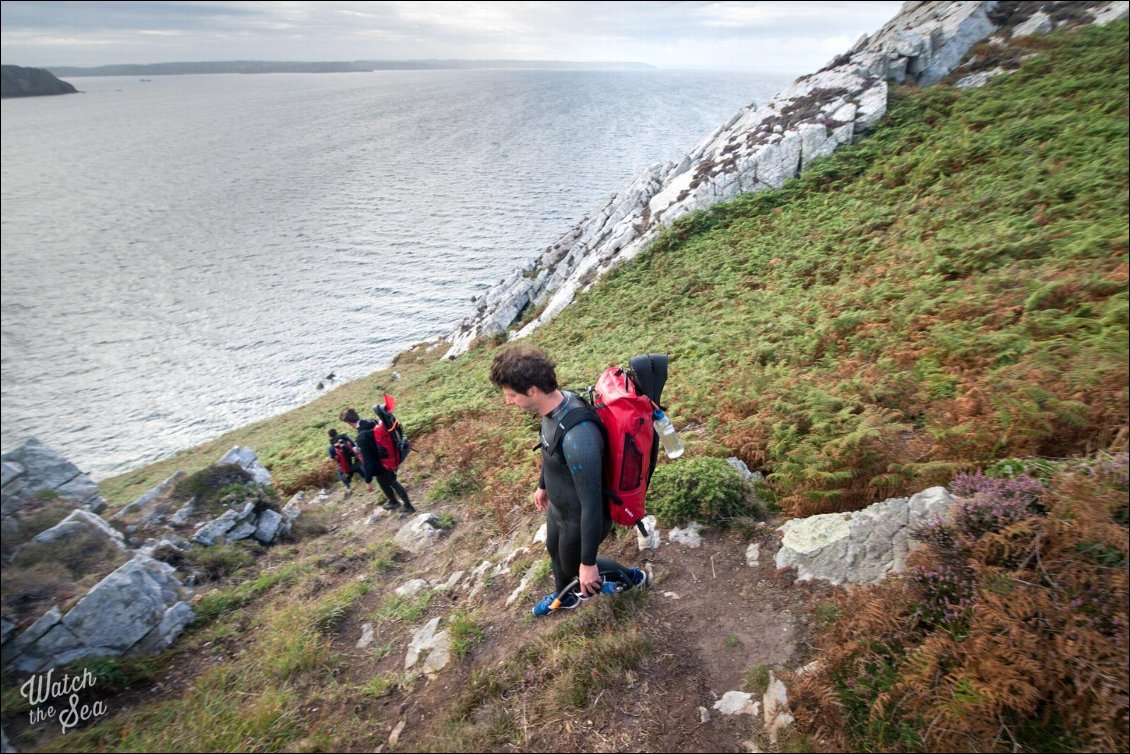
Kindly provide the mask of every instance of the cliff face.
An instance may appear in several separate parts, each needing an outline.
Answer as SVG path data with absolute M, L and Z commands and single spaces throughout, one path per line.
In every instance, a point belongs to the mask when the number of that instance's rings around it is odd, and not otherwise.
M 801 77 L 765 105 L 747 107 L 697 145 L 679 162 L 654 165 L 536 257 L 478 299 L 478 309 L 445 339 L 451 344 L 444 358 L 453 358 L 466 351 L 475 339 L 504 333 L 528 308 L 546 303 L 543 312 L 513 336 L 522 338 L 553 317 L 611 267 L 635 256 L 677 218 L 745 193 L 779 188 L 819 157 L 825 156 L 872 128 L 887 112 L 887 83 L 933 85 L 957 69 L 973 46 L 991 37 L 1002 46 L 1010 39 L 1070 24 L 1107 23 L 1126 16 L 1128 2 L 1043 3 L 953 2 L 906 2 L 896 17 L 817 73 Z
M 3 65 L 0 77 L 0 97 L 4 98 L 64 94 L 78 92 L 71 84 L 60 80 L 46 70 L 34 68 L 29 68 L 12 65 Z

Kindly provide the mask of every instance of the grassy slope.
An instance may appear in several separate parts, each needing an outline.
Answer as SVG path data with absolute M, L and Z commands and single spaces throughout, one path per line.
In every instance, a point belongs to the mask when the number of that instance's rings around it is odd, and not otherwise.
M 615 272 L 532 338 L 557 358 L 565 385 L 589 385 L 603 366 L 647 349 L 671 354 L 671 377 L 665 397 L 680 428 L 694 422 L 693 451 L 711 454 L 736 453 L 752 466 L 765 468 L 790 513 L 847 509 L 947 479 L 954 471 L 1017 455 L 1067 455 L 1107 445 L 1127 422 L 1127 52 L 1120 25 L 1077 35 L 1015 74 L 979 90 L 893 91 L 890 115 L 875 135 L 817 164 L 784 190 L 743 197 L 680 222 L 639 260 Z M 352 383 L 283 416 L 229 433 L 216 442 L 103 484 L 112 502 L 123 504 L 175 469 L 204 466 L 237 441 L 254 447 L 284 486 L 321 462 L 325 434 L 343 405 L 370 406 L 384 388 L 395 392 L 404 422 L 417 435 L 455 424 L 460 447 L 499 439 L 508 450 L 525 446 L 528 422 L 502 410 L 485 377 L 498 343 L 486 343 L 454 363 L 438 363 L 421 348 L 401 357 L 395 383 L 386 371 Z M 437 472 L 522 480 L 530 473 L 526 456 L 503 452 L 481 459 L 462 457 Z
M 648 349 L 673 355 L 667 399 L 694 455 L 736 452 L 771 471 L 776 488 L 794 512 L 857 505 L 884 494 L 946 479 L 952 470 L 1022 453 L 1066 454 L 1109 443 L 1127 421 L 1127 25 L 1072 36 L 1018 73 L 979 91 L 897 91 L 889 119 L 876 135 L 816 166 L 784 191 L 746 197 L 681 222 L 641 259 L 613 274 L 533 338 L 557 357 L 564 382 L 584 386 L 608 363 Z M 248 644 L 238 659 L 202 673 L 182 698 L 67 738 L 68 747 L 131 749 L 313 749 L 326 748 L 313 707 L 348 709 L 356 694 L 337 679 L 342 668 L 327 639 L 343 612 L 366 596 L 364 582 L 329 583 L 331 558 L 359 557 L 381 574 L 389 566 L 379 543 L 345 554 L 334 533 L 275 553 L 285 561 L 241 589 L 212 594 L 201 607 L 206 619 L 184 640 L 192 653 L 224 637 Z M 288 484 L 321 461 L 324 434 L 343 405 L 369 406 L 384 388 L 397 394 L 402 417 L 431 453 L 417 460 L 411 475 L 456 498 L 468 516 L 488 510 L 479 529 L 506 528 L 533 477 L 532 422 L 503 407 L 485 377 L 498 343 L 483 343 L 456 363 L 438 363 L 421 348 L 400 358 L 397 382 L 386 371 L 340 388 L 319 401 L 102 485 L 113 502 L 125 503 L 178 467 L 194 471 L 237 442 L 255 447 L 280 480 Z M 503 695 L 522 684 L 503 669 L 472 686 Z M 368 746 L 372 732 L 354 720 L 339 735 Z M 607 635 L 605 625 L 581 628 L 572 646 Z M 444 747 L 482 746 L 453 737 Z

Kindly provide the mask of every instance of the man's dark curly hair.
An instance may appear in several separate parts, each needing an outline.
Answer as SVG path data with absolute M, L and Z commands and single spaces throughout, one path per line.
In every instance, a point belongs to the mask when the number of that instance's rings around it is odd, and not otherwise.
M 555 365 L 541 349 L 533 346 L 515 346 L 496 355 L 490 370 L 490 382 L 498 388 L 507 388 L 524 394 L 532 387 L 537 387 L 544 393 L 550 393 L 559 388 L 555 372 Z

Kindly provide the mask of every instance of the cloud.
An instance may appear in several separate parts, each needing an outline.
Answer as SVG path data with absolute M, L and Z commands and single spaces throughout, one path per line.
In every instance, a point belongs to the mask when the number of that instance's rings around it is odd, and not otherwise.
M 0 29 L 4 61 L 24 65 L 95 65 L 113 63 L 232 59 L 320 60 L 459 58 L 506 58 L 591 61 L 635 61 L 670 67 L 699 66 L 809 71 L 848 48 L 860 34 L 875 30 L 898 11 L 899 2 L 418 2 L 354 2 L 323 0 L 316 2 L 3 2 Z

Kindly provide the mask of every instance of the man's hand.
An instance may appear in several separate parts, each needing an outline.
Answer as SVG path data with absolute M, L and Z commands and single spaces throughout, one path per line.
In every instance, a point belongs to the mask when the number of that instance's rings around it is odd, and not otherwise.
M 582 595 L 589 596 L 599 593 L 602 583 L 598 568 L 595 564 L 591 565 L 581 564 L 579 568 L 579 579 Z
M 545 513 L 547 509 L 549 501 L 549 497 L 546 489 L 542 488 L 538 488 L 535 492 L 534 497 L 534 504 L 536 509 L 541 513 Z

